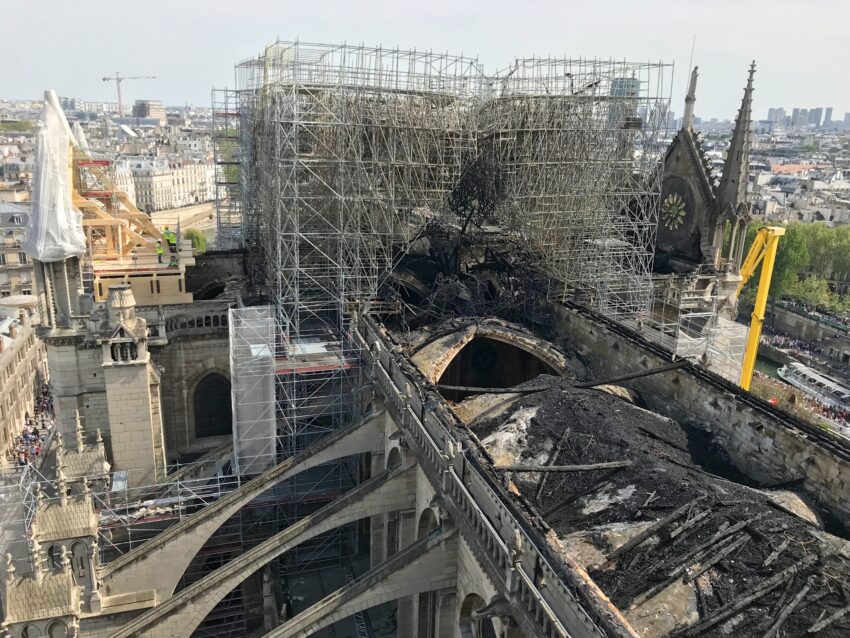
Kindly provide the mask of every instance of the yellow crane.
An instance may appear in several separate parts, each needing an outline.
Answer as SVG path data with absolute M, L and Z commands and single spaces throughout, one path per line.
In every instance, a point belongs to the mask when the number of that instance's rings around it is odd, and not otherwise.
M 741 280 L 736 291 L 736 299 L 761 263 L 761 270 L 750 327 L 748 333 L 747 342 L 740 376 L 739 385 L 745 390 L 749 391 L 756 362 L 770 285 L 776 257 L 779 240 L 785 233 L 785 229 L 781 227 L 763 227 L 758 230 L 754 241 L 740 269 Z

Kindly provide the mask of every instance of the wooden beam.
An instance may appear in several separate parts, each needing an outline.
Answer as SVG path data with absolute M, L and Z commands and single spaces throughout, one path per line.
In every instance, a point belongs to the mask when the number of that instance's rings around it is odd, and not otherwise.
M 632 460 L 624 460 L 622 461 L 615 461 L 592 464 L 576 465 L 546 465 L 542 466 L 538 465 L 521 465 L 493 466 L 496 471 L 508 471 L 525 473 L 538 472 L 575 472 L 600 470 L 621 468 L 631 466 Z

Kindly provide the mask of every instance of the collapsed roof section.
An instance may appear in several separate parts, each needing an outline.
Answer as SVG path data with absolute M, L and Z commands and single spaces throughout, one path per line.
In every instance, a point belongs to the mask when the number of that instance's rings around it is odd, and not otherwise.
M 419 283 L 423 293 L 405 312 L 418 320 L 414 326 L 389 316 L 384 324 L 395 326 L 394 337 L 428 384 L 433 384 L 478 443 L 468 450 L 504 481 L 506 495 L 543 528 L 552 552 L 616 606 L 639 636 L 803 635 L 807 632 L 838 638 L 848 632 L 843 617 L 847 602 L 843 584 L 850 575 L 850 546 L 845 539 L 825 531 L 821 510 L 792 485 L 760 489 L 734 468 L 709 434 L 642 408 L 640 396 L 622 387 L 580 381 L 592 376 L 585 361 L 528 332 L 524 326 L 477 313 L 496 308 L 512 310 L 497 299 L 504 294 L 520 309 L 523 305 L 509 293 L 512 276 L 504 272 L 485 273 L 482 263 L 443 316 L 420 311 L 428 302 L 427 288 L 443 289 L 446 285 Z M 529 313 L 505 312 L 526 323 L 540 317 Z M 506 285 L 495 294 L 479 281 Z M 473 316 L 462 317 L 463 308 L 472 309 Z M 492 299 L 475 301 L 483 292 Z

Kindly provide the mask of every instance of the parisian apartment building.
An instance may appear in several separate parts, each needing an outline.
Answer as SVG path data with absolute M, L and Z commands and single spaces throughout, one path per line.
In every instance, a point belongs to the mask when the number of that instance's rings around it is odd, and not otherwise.
M 16 203 L 0 202 L 0 232 L 2 232 L 2 251 L 0 251 L 0 298 L 33 294 L 34 269 L 32 260 L 21 248 L 30 211 L 30 203 Z
M 162 210 L 187 206 L 211 201 L 215 195 L 215 167 L 212 163 L 174 161 L 154 159 L 129 159 L 115 167 L 116 187 L 129 193 L 139 209 L 148 213 Z

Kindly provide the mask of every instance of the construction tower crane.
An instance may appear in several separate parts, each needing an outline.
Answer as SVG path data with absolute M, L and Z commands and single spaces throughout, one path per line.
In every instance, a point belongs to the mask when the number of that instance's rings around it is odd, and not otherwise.
M 121 83 L 125 80 L 156 79 L 156 76 L 121 76 L 120 72 L 116 72 L 114 76 L 106 76 L 101 79 L 105 82 L 112 81 L 116 82 L 117 92 L 118 116 L 122 118 L 124 114 L 121 87 Z
M 785 234 L 785 229 L 781 227 L 764 227 L 759 229 L 752 245 L 740 269 L 741 281 L 738 286 L 736 293 L 736 299 L 746 284 L 761 263 L 762 267 L 743 360 L 739 384 L 743 389 L 749 391 L 756 361 L 769 290 L 779 242 L 779 238 Z

